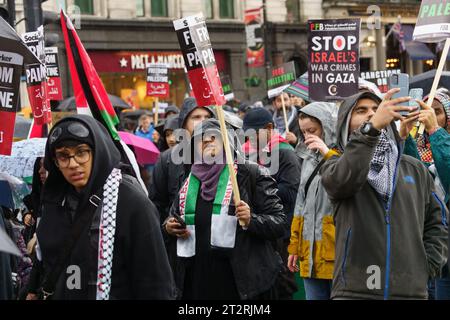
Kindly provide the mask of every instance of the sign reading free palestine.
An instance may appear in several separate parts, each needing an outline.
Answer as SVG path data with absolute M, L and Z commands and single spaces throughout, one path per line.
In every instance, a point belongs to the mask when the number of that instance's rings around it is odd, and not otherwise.
M 433 42 L 440 42 L 450 37 L 450 0 L 441 1 L 443 0 L 423 0 L 420 9 L 413 35 L 413 39 L 416 41 L 432 43 Z

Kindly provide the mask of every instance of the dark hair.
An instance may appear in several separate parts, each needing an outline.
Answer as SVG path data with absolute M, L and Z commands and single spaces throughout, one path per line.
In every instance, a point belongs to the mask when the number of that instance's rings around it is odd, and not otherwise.
M 309 118 L 312 121 L 316 122 L 321 125 L 322 125 L 320 120 L 315 117 L 309 115 L 302 112 L 299 112 L 298 118 L 301 119 L 305 119 Z

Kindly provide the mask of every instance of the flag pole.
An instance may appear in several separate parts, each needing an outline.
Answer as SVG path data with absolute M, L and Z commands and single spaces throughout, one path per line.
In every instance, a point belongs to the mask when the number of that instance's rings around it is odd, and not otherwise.
M 241 200 L 240 195 L 235 169 L 234 171 L 234 164 L 232 151 L 230 147 L 229 137 L 228 137 L 223 108 L 224 107 L 220 105 L 216 105 L 216 110 L 217 116 L 220 124 L 220 128 L 224 145 L 227 165 L 232 185 L 234 203 L 237 208 Z M 239 220 L 239 225 L 244 226 L 245 225 L 243 221 Z
M 432 86 L 427 103 L 428 107 L 431 107 L 435 96 L 436 92 L 446 60 L 450 46 L 450 38 L 447 38 L 443 49 L 438 67 L 438 68 L 435 75 Z M 421 135 L 424 133 L 425 127 L 423 123 L 421 123 L 419 128 L 417 134 Z
M 155 122 L 154 126 L 156 127 L 158 125 L 159 115 L 159 99 L 157 96 L 155 99 L 155 105 L 154 122 Z
M 282 107 L 284 119 L 285 125 L 286 130 L 285 128 L 285 131 L 287 133 L 289 133 L 289 129 L 288 124 L 287 115 L 284 99 L 284 92 L 281 93 Z

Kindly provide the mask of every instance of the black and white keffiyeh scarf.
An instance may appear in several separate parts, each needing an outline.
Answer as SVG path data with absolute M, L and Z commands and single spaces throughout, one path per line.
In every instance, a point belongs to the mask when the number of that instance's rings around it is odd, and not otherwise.
M 368 182 L 376 191 L 385 203 L 387 204 L 391 196 L 393 191 L 395 171 L 396 164 L 398 157 L 398 149 L 396 143 L 391 139 L 390 139 L 386 130 L 382 130 L 378 143 L 376 146 L 372 160 L 370 164 L 370 169 L 368 175 Z
M 97 287 L 96 300 L 109 300 L 109 296 L 111 287 L 112 271 L 114 244 L 116 225 L 116 216 L 119 188 L 119 186 L 122 180 L 121 170 L 114 168 L 107 179 L 103 189 L 103 198 L 99 232 L 98 258 Z

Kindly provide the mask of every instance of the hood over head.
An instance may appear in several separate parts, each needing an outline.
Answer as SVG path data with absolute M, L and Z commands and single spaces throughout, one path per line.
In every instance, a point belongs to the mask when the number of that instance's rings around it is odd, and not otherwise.
M 172 112 L 176 114 L 179 114 L 180 113 L 180 109 L 176 106 L 174 105 L 170 105 L 166 108 L 165 113 L 166 117 L 167 115 L 167 113 Z
M 118 167 L 121 159 L 121 155 L 105 127 L 99 122 L 92 117 L 85 115 L 74 115 L 63 119 L 54 125 L 49 134 L 45 150 L 45 156 L 44 165 L 49 174 L 44 186 L 44 199 L 48 199 L 49 201 L 62 200 L 70 186 L 55 163 L 54 158 L 54 147 L 57 145 L 64 135 L 69 136 L 67 141 L 76 141 L 82 143 L 86 143 L 83 139 L 91 141 L 92 153 L 93 160 L 92 165 L 91 175 L 86 186 L 80 193 L 80 205 L 84 205 L 88 200 L 90 196 L 102 187 L 113 168 Z M 88 136 L 79 140 L 74 139 L 74 134 L 70 133 L 71 124 L 76 124 L 80 125 L 88 130 Z M 79 132 L 82 137 L 86 134 L 83 132 Z M 60 131 L 60 137 L 58 137 L 58 131 Z M 72 130 L 75 135 L 78 133 Z
M 336 104 L 324 102 L 314 102 L 305 106 L 299 111 L 299 115 L 302 113 L 315 118 L 319 120 L 322 126 L 324 136 L 322 137 L 326 145 L 330 146 L 336 143 L 336 117 L 334 116 L 336 108 Z M 304 138 L 303 135 L 304 134 L 300 133 L 300 138 L 303 142 Z
M 217 135 L 221 137 L 220 124 L 218 120 L 214 119 L 209 119 L 204 121 L 199 124 L 194 128 L 194 132 L 191 139 L 192 159 L 194 156 L 194 147 L 195 149 L 194 142 L 199 141 L 199 137 L 208 132 L 212 132 Z M 232 150 L 235 159 L 238 157 L 244 157 L 241 153 L 241 148 L 235 132 L 235 131 L 227 127 L 227 132 L 231 150 Z M 224 155 L 225 157 L 225 150 Z M 239 158 L 242 159 L 244 158 Z
M 198 107 L 196 100 L 192 97 L 189 97 L 184 100 L 179 115 L 179 128 L 184 128 L 185 122 L 189 115 L 194 109 Z M 211 117 L 215 115 L 213 113 L 209 108 L 205 107 L 203 107 L 211 113 Z

